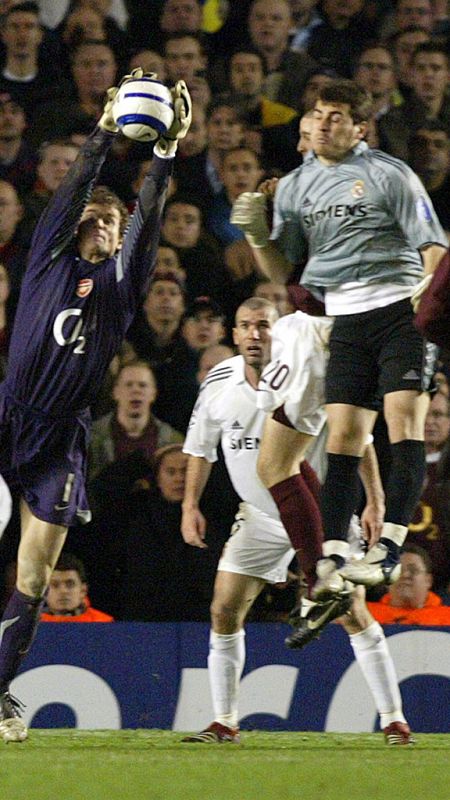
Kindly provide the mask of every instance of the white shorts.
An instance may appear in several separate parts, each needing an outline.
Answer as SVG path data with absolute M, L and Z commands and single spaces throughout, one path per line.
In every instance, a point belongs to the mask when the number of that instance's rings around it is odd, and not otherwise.
M 291 546 L 288 536 L 281 522 L 271 517 L 248 503 L 242 502 L 236 515 L 229 539 L 225 545 L 218 566 L 218 571 L 230 572 L 259 578 L 269 583 L 280 583 L 286 580 L 288 567 L 295 555 L 295 551 Z
M 283 404 L 284 413 L 294 429 L 299 432 L 314 436 L 318 436 L 325 424 L 326 420 L 326 413 L 324 407 L 321 407 L 312 413 L 305 413 L 301 403 L 288 401 Z
M 257 396 L 257 406 L 268 413 L 283 406 L 284 413 L 294 429 L 316 437 L 322 428 L 325 420 L 324 402 L 325 398 L 324 384 L 328 357 L 327 340 L 333 323 L 331 319 L 311 317 L 301 311 L 278 319 L 272 330 L 271 361 L 264 369 L 259 382 Z

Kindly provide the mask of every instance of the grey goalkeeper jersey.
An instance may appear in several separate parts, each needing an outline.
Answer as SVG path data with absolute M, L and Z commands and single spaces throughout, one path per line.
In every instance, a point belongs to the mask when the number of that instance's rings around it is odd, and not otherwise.
M 389 282 L 414 286 L 424 274 L 419 249 L 429 244 L 438 244 L 448 248 L 448 243 L 428 195 L 417 175 L 403 162 L 380 151 L 369 149 L 365 142 L 360 142 L 338 165 L 324 166 L 311 150 L 303 164 L 280 180 L 275 195 L 274 224 L 271 237 L 292 264 L 298 264 L 309 257 L 301 279 L 302 284 L 312 290 L 321 290 L 354 281 L 364 284 Z

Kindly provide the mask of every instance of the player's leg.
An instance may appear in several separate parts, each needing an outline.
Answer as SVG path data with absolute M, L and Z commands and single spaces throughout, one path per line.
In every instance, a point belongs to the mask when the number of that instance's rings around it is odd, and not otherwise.
M 48 585 L 52 571 L 60 553 L 67 533 L 67 528 L 40 520 L 32 514 L 26 503 L 22 501 L 21 508 L 21 538 L 18 552 L 17 581 L 16 587 L 6 607 L 0 626 L 0 734 L 5 741 L 23 741 L 27 735 L 27 730 L 19 715 L 19 711 L 9 694 L 9 686 L 31 645 L 38 625 L 43 595 Z
M 231 535 L 224 548 L 218 567 L 211 610 L 212 626 L 208 664 L 215 720 L 205 731 L 186 737 L 185 742 L 209 742 L 238 741 L 238 703 L 239 683 L 245 660 L 245 633 L 243 629 L 246 616 L 265 583 L 278 583 L 286 581 L 288 567 L 294 556 L 294 551 L 291 546 L 285 530 L 279 520 L 271 517 L 247 503 L 241 503 Z
M 258 457 L 258 474 L 262 482 L 270 492 L 278 508 L 283 525 L 298 556 L 300 567 L 304 574 L 310 591 L 316 580 L 315 566 L 321 554 L 322 526 L 317 495 L 319 483 L 313 471 L 304 461 L 305 454 L 315 437 L 296 430 L 291 426 L 288 420 L 281 422 L 277 419 L 267 417 Z
M 292 633 L 286 638 L 285 643 L 289 649 L 300 649 L 319 636 L 324 628 L 330 623 L 348 612 L 352 606 L 355 587 L 350 582 L 346 581 L 340 592 L 327 601 L 312 602 L 308 609 L 304 600 L 297 618 L 293 620 L 291 613 L 290 621 L 294 629 Z M 353 558 L 361 559 L 365 550 L 365 545 L 360 522 L 356 515 L 353 515 L 348 532 L 349 556 Z
M 327 406 L 327 415 L 329 432 L 327 445 L 328 465 L 326 476 L 321 495 L 321 508 L 324 532 L 324 539 L 322 550 L 324 558 L 318 563 L 317 570 L 319 578 L 313 593 L 317 598 L 324 599 L 342 591 L 344 582 L 338 571 L 344 564 L 349 553 L 348 532 L 351 519 L 358 501 L 359 483 L 359 465 L 378 412 L 366 408 L 340 403 L 334 403 Z
M 392 583 L 399 574 L 399 550 L 406 536 L 409 522 L 419 501 L 425 476 L 424 424 L 429 402 L 428 393 L 433 373 L 437 351 L 435 346 L 425 342 L 413 325 L 413 313 L 409 301 L 402 301 L 388 308 L 385 322 L 386 328 L 382 340 L 378 357 L 380 370 L 379 383 L 380 391 L 384 398 L 384 412 L 388 428 L 391 452 L 391 467 L 387 484 L 385 488 L 386 506 L 385 521 L 379 543 L 371 549 L 351 576 L 347 567 L 345 576 L 356 582 L 371 585 L 387 580 Z
M 365 600 L 365 588 L 359 585 L 353 594 L 351 608 L 340 620 L 349 637 L 354 654 L 373 697 L 380 719 L 380 727 L 384 731 L 386 742 L 391 745 L 413 744 L 410 729 L 403 714 L 401 697 L 394 665 L 382 627 L 369 613 Z
M 323 552 L 324 558 L 318 565 L 319 582 L 315 590 L 317 597 L 322 599 L 339 591 L 339 577 L 337 569 L 343 566 L 349 550 L 347 536 L 350 521 L 358 500 L 359 486 L 358 468 L 379 409 L 376 334 L 381 323 L 377 311 L 341 316 L 335 318 L 329 342 L 330 356 L 327 369 L 325 385 L 327 419 L 329 431 L 327 447 L 328 465 L 321 496 L 321 507 L 324 536 Z
M 185 737 L 184 742 L 201 742 L 210 743 L 239 742 L 238 713 L 239 685 L 245 662 L 245 638 L 244 621 L 251 607 L 265 584 L 260 578 L 224 571 L 217 571 L 213 598 L 211 606 L 211 620 L 210 647 L 208 659 L 208 670 L 214 715 L 214 721 L 204 731 Z
M 399 559 L 400 549 L 407 535 L 409 522 L 420 499 L 426 472 L 424 441 L 424 425 L 429 402 L 428 394 L 409 391 L 389 393 L 385 398 L 384 410 L 391 444 L 391 467 L 386 489 L 386 507 L 384 524 L 379 542 L 371 549 L 363 560 L 355 564 L 348 564 L 342 572 L 347 579 L 370 586 L 375 585 L 387 579 L 392 582 L 397 578 L 400 571 Z

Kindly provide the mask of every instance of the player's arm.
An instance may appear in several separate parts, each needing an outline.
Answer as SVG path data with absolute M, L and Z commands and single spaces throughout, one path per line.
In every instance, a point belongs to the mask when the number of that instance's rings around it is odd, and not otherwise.
M 266 200 L 265 194 L 258 192 L 241 194 L 234 203 L 230 218 L 231 222 L 244 232 L 247 241 L 251 248 L 259 270 L 274 282 L 286 283 L 293 271 L 294 267 L 277 246 L 274 241 L 270 241 L 270 232 L 267 219 Z
M 447 249 L 440 245 L 430 245 L 420 250 L 422 259 L 424 266 L 424 271 L 425 275 L 433 274 L 443 257 Z
M 385 498 L 380 475 L 377 457 L 373 444 L 368 444 L 361 461 L 359 470 L 366 496 L 366 505 L 361 516 L 361 523 L 364 537 L 370 548 L 379 540 L 381 534 L 385 510 Z
M 208 547 L 204 541 L 206 530 L 206 521 L 198 507 L 213 464 L 217 459 L 217 446 L 220 439 L 221 431 L 220 423 L 212 418 L 210 407 L 211 390 L 206 381 L 201 387 L 197 401 L 192 412 L 184 445 L 183 450 L 189 456 L 186 475 L 184 499 L 182 506 L 182 520 L 181 529 L 184 540 L 189 544 L 202 548 Z
M 204 541 L 206 530 L 206 521 L 198 506 L 211 471 L 212 464 L 203 457 L 189 455 L 186 474 L 184 499 L 182 506 L 182 514 L 181 531 L 185 542 L 191 545 L 201 548 L 206 548 L 207 546 Z
M 411 300 L 414 310 L 418 308 L 421 297 L 431 281 L 432 276 L 448 246 L 447 237 L 440 223 L 429 196 L 419 178 L 408 165 L 399 162 L 390 166 L 390 172 L 388 178 L 386 195 L 396 219 L 409 243 L 419 251 L 421 255 L 424 269 L 424 273 L 414 290 Z
M 430 284 L 435 271 L 447 250 L 439 245 L 431 245 L 424 248 L 421 248 L 420 251 L 424 267 L 424 277 L 415 288 L 414 292 L 411 298 L 411 302 L 413 306 L 414 311 L 417 312 L 423 295 L 428 288 Z
M 159 139 L 154 148 L 152 163 L 141 188 L 130 226 L 125 235 L 118 263 L 118 278 L 126 276 L 137 301 L 139 300 L 155 264 L 163 211 L 169 180 L 173 170 L 173 163 L 179 140 L 186 136 L 192 119 L 192 105 L 189 93 L 184 81 L 178 81 L 171 90 L 174 107 L 174 121 L 164 136 Z
M 58 188 L 44 211 L 35 229 L 31 246 L 31 258 L 35 271 L 47 268 L 49 255 L 52 260 L 58 257 L 74 236 L 84 207 L 88 200 L 107 154 L 118 130 L 113 118 L 113 103 L 119 87 L 111 87 L 107 92 L 103 113 L 97 125 L 81 148 L 77 158 Z M 122 82 L 131 77 L 126 75 Z

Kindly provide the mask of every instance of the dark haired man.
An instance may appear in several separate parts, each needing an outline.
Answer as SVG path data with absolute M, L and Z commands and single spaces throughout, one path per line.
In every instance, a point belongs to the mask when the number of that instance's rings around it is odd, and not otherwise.
M 247 125 L 258 128 L 265 128 L 290 122 L 298 114 L 295 110 L 284 104 L 269 99 L 264 92 L 264 84 L 266 69 L 263 55 L 255 48 L 248 47 L 237 50 L 229 58 L 229 83 L 233 96 L 242 108 L 242 112 Z
M 441 224 L 450 237 L 450 208 L 448 200 L 450 193 L 450 134 L 441 123 L 431 120 L 416 130 L 410 139 L 408 146 L 408 163 L 419 176 L 428 192 Z
M 197 72 L 206 70 L 207 65 L 207 59 L 202 42 L 201 37 L 194 33 L 181 32 L 168 35 L 164 44 L 164 60 L 168 78 L 170 80 L 176 80 L 182 77 L 187 82 L 192 80 Z
M 373 104 L 372 114 L 376 120 L 389 111 L 391 107 L 400 104 L 401 98 L 396 90 L 396 82 L 395 69 L 393 57 L 386 46 L 380 43 L 367 44 L 359 55 L 353 75 L 354 81 L 362 88 L 371 93 Z
M 450 136 L 450 100 L 447 93 L 449 77 L 449 56 L 444 46 L 432 41 L 417 45 L 411 60 L 411 79 L 412 93 L 404 104 L 388 112 L 379 122 L 380 143 L 382 148 L 392 155 L 404 160 L 408 159 L 408 141 L 413 132 L 431 120 L 439 122 Z
M 30 241 L 35 226 L 41 214 L 68 171 L 77 156 L 79 147 L 69 139 L 54 139 L 42 144 L 37 153 L 37 162 L 35 180 L 32 190 L 24 198 L 24 226 L 26 241 Z
M 75 622 L 79 623 L 90 622 L 113 622 L 113 617 L 91 606 L 87 594 L 87 578 L 84 566 L 80 559 L 69 553 L 62 553 L 53 571 L 41 616 L 41 622 L 59 623 L 64 622 Z
M 52 59 L 42 59 L 43 30 L 39 18 L 39 5 L 35 2 L 21 2 L 12 4 L 2 16 L 0 24 L 0 33 L 5 52 L 3 67 L 0 74 L 0 92 L 7 92 L 26 112 L 30 119 L 40 105 L 55 96 L 55 90 Z
M 53 138 L 56 130 L 59 136 L 69 137 L 74 130 L 91 129 L 102 113 L 104 96 L 109 86 L 115 82 L 117 73 L 117 65 L 114 52 L 105 41 L 84 39 L 70 52 L 71 83 L 55 86 L 51 100 L 34 109 L 33 122 L 29 137 L 33 144 L 37 146 Z
M 136 211 L 127 229 L 128 211 L 110 191 L 101 188 L 91 191 L 118 130 L 112 115 L 117 88 L 110 88 L 101 118 L 36 227 L 11 339 L 8 375 L 0 388 L 1 473 L 18 487 L 21 497 L 21 537 L 18 554 L 17 584 L 4 613 L 0 628 L 0 736 L 6 741 L 24 741 L 28 732 L 19 714 L 17 702 L 9 695 L 9 685 L 31 644 L 39 618 L 42 598 L 70 527 L 77 519 L 87 521 L 90 516 L 85 490 L 86 452 L 91 406 L 111 360 L 115 355 L 133 318 L 154 263 L 163 204 L 178 138 L 184 136 L 190 121 L 190 100 L 185 86 L 181 81 L 173 90 L 175 117 L 167 138 L 159 140 L 154 149 L 155 157 L 139 196 Z M 141 69 L 130 77 L 143 77 Z
M 289 42 L 292 25 L 291 9 L 289 0 L 251 0 L 248 17 L 248 31 L 252 45 L 263 56 L 267 69 L 264 92 L 270 99 L 296 109 L 300 110 L 299 104 L 301 88 L 309 73 L 317 64 L 306 51 L 296 52 L 290 50 Z
M 0 97 L 0 179 L 11 182 L 22 197 L 31 190 L 35 179 L 36 163 L 36 154 L 25 139 L 25 134 L 27 123 L 24 111 L 20 105 L 16 102 L 10 94 L 1 92 Z
M 326 381 L 328 424 L 328 469 L 322 494 L 322 514 L 324 526 L 323 558 L 318 565 L 319 580 L 315 588 L 316 599 L 324 599 L 342 591 L 345 578 L 367 585 L 396 580 L 399 552 L 421 491 L 425 469 L 424 446 L 424 422 L 428 404 L 427 392 L 433 371 L 434 352 L 424 344 L 413 325 L 413 313 L 448 243 L 424 187 L 406 164 L 367 147 L 363 140 L 372 108 L 368 94 L 350 81 L 342 80 L 323 88 L 314 107 L 311 136 L 313 148 L 300 167 L 279 181 L 275 198 L 274 227 L 270 243 L 263 195 L 244 194 L 236 201 L 231 221 L 242 227 L 262 270 L 276 280 L 285 279 L 309 252 L 309 256 L 300 282 L 314 292 L 324 294 L 327 314 L 336 317 L 330 340 L 330 357 Z M 347 539 L 348 524 L 357 501 L 359 463 L 382 401 L 391 443 L 392 471 L 386 490 L 386 512 L 380 542 L 374 545 L 362 561 L 344 566 L 349 550 Z
M 112 393 L 116 406 L 115 410 L 97 419 L 93 424 L 89 455 L 89 469 L 91 479 L 107 465 L 127 458 L 130 454 L 139 452 L 149 464 L 155 451 L 162 446 L 182 441 L 183 436 L 166 423 L 161 422 L 151 411 L 157 395 L 157 385 L 155 376 L 151 367 L 145 360 L 134 359 L 122 365 L 116 376 Z
M 431 35 L 428 31 L 421 27 L 413 25 L 395 33 L 387 39 L 387 44 L 395 60 L 398 84 L 402 95 L 405 99 L 409 97 L 412 90 L 411 83 L 411 60 L 417 45 L 430 41 Z
M 141 311 L 136 316 L 129 330 L 127 337 L 139 357 L 148 361 L 156 377 L 158 388 L 158 396 L 153 410 L 157 417 L 163 420 L 177 430 L 185 431 L 187 427 L 198 389 L 196 378 L 198 355 L 193 352 L 182 335 L 182 320 L 185 312 L 186 294 L 185 282 L 179 271 L 158 267 L 153 274 Z M 183 386 L 183 392 L 179 391 L 179 386 Z

